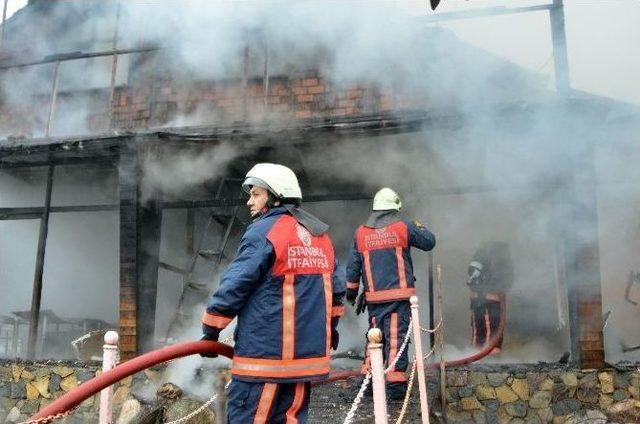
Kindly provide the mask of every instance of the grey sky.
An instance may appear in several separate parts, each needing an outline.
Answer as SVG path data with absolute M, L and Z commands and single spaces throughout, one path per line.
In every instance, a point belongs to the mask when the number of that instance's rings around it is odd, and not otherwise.
M 633 103 L 640 104 L 640 10 L 640 0 L 565 0 L 566 31 L 571 84 L 573 88 Z M 463 40 L 525 67 L 549 75 L 549 87 L 553 87 L 553 62 L 549 59 L 551 55 L 551 40 L 548 12 L 530 12 L 520 14 L 452 21 L 439 24 L 452 30 Z M 513 7 L 551 3 L 551 0 L 538 1 L 524 0 L 443 0 L 436 13 L 449 12 L 496 6 Z M 419 3 L 420 10 L 425 8 L 423 1 L 406 1 L 401 4 Z M 417 7 L 413 5 L 413 12 L 417 12 Z
M 571 84 L 573 88 L 640 105 L 640 24 L 640 0 L 565 0 L 565 14 Z M 531 12 L 521 14 L 451 21 L 437 24 L 452 30 L 463 40 L 524 67 L 543 73 L 549 77 L 549 87 L 553 88 L 554 78 L 549 21 L 547 12 Z M 443 0 L 435 13 L 428 10 L 427 0 L 385 0 L 392 2 L 397 7 L 419 16 L 500 6 L 516 7 L 549 3 L 553 0 Z M 28 0 L 8 0 L 8 16 L 26 4 Z M 370 6 L 375 7 L 376 2 L 372 1 Z
M 8 18 L 12 15 L 18 10 L 26 5 L 28 0 L 9 0 L 7 4 L 7 18 Z

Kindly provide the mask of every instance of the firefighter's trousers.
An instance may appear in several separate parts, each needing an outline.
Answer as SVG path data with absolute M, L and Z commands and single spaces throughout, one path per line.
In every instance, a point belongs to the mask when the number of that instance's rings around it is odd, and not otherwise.
M 367 305 L 369 313 L 369 321 L 370 327 L 376 327 L 382 330 L 383 334 L 383 353 L 385 368 L 391 363 L 398 353 L 409 329 L 410 315 L 410 306 L 408 301 L 393 302 Z M 407 387 L 407 379 L 405 372 L 408 366 L 408 356 L 409 346 L 402 353 L 398 359 L 393 369 L 385 375 L 387 389 L 387 393 L 390 399 L 398 399 L 404 397 Z
M 303 424 L 307 422 L 310 393 L 310 382 L 292 383 L 277 383 L 249 382 L 232 379 L 229 389 L 227 408 L 227 418 L 228 424 L 270 423 L 298 423 Z
M 492 339 L 497 333 L 501 319 L 502 308 L 501 303 L 505 301 L 504 295 L 494 294 L 489 294 L 485 297 L 471 295 L 471 317 L 472 345 L 476 347 L 482 347 Z M 496 347 L 492 353 L 499 353 L 502 347 L 503 337 L 501 336 Z

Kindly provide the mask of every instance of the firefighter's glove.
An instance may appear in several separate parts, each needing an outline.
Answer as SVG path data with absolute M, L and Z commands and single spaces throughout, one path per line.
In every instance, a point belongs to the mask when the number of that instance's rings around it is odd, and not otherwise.
M 367 304 L 364 293 L 363 291 L 358 297 L 356 301 L 356 315 L 358 315 L 364 312 Z
M 339 332 L 337 331 L 338 319 L 337 317 L 333 317 L 331 321 L 331 348 L 336 351 L 339 344 Z
M 220 330 L 209 326 L 205 324 L 202 324 L 202 332 L 203 334 L 200 340 L 212 341 L 217 342 L 219 337 Z M 200 353 L 200 356 L 204 358 L 214 358 L 219 355 L 216 353 Z
M 354 306 L 357 298 L 358 292 L 358 290 L 348 289 L 346 291 L 346 300 L 353 306 Z

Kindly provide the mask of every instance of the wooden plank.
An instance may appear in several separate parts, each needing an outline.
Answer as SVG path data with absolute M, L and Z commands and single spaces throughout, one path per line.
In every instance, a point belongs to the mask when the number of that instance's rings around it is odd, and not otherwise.
M 23 208 L 0 208 L 0 220 L 32 219 L 38 219 L 44 214 L 44 207 L 25 207 Z M 56 213 L 79 212 L 113 211 L 118 210 L 118 205 L 105 204 L 103 205 L 89 205 L 67 206 L 51 206 L 49 210 L 50 214 Z
M 138 353 L 147 352 L 155 348 L 155 331 L 157 291 L 162 215 L 159 194 L 155 194 L 143 204 L 138 206 L 138 224 L 137 257 L 138 261 L 137 268 L 136 301 L 138 348 Z
M 52 188 L 53 182 L 54 165 L 50 165 L 48 169 L 45 196 L 45 204 L 41 219 L 34 277 L 33 284 L 28 343 L 27 352 L 27 357 L 31 360 L 35 359 L 36 346 L 37 340 L 41 301 L 43 276 L 46 245 L 48 234 L 49 215 L 51 203 Z

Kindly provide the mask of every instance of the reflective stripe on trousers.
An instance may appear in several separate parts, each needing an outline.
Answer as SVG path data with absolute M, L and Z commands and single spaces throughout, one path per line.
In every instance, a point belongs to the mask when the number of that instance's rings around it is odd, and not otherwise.
M 233 379 L 229 388 L 227 411 L 227 420 L 229 424 L 245 424 L 252 423 L 256 424 L 273 423 L 303 424 L 307 422 L 310 393 L 310 383 L 269 383 L 240 381 Z

